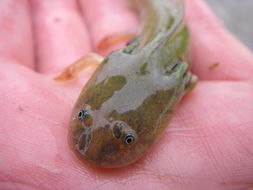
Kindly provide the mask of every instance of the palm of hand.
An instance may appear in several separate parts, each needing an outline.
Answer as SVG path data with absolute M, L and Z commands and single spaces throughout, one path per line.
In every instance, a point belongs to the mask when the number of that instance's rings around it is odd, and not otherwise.
M 89 51 L 88 40 L 83 26 L 72 1 L 65 1 L 51 5 L 58 7 L 59 15 L 64 17 L 64 21 L 53 26 L 50 22 L 51 10 L 46 5 L 46 1 L 31 3 L 35 11 L 35 38 L 38 47 L 37 51 L 39 63 L 35 64 L 31 61 L 32 51 L 31 34 L 26 20 L 21 24 L 17 24 L 18 19 L 27 19 L 27 4 L 21 1 L 6 13 L 17 25 L 17 32 L 7 27 L 2 29 L 2 44 L 0 48 L 1 60 L 0 83 L 1 95 L 0 102 L 2 106 L 0 136 L 0 188 L 23 189 L 37 188 L 44 189 L 85 189 L 102 188 L 152 189 L 156 188 L 163 189 L 167 188 L 178 189 L 239 189 L 253 186 L 253 151 L 252 147 L 253 139 L 253 121 L 252 117 L 253 109 L 253 87 L 251 82 L 253 69 L 253 56 L 240 44 L 222 29 L 200 0 L 189 1 L 187 12 L 187 22 L 192 33 L 193 59 L 193 70 L 201 79 L 195 89 L 183 99 L 165 133 L 150 152 L 143 158 L 133 165 L 124 168 L 108 170 L 93 169 L 79 163 L 70 151 L 66 141 L 68 122 L 72 106 L 84 82 L 88 80 L 93 70 L 85 71 L 84 78 L 74 82 L 62 84 L 53 81 L 51 76 L 65 67 L 62 63 L 68 63 Z M 105 9 L 97 10 L 108 14 L 100 19 L 101 23 L 92 24 L 91 11 L 93 4 L 83 1 L 83 5 L 93 40 L 95 44 L 112 30 L 118 32 L 126 29 L 114 15 Z M 107 6 L 108 10 L 117 7 L 121 12 L 122 20 L 127 20 L 134 25 L 134 17 L 117 2 L 110 4 L 97 0 L 92 3 L 100 2 L 100 7 Z M 68 30 L 63 30 L 71 25 L 74 39 L 67 38 Z M 116 27 L 105 27 L 102 22 L 108 22 L 111 18 Z M 213 62 L 219 62 L 219 67 L 212 69 L 208 68 Z M 35 65 L 41 74 L 21 65 L 25 65 L 31 68 Z M 16 48 L 14 43 L 25 44 L 26 48 Z M 26 37 L 18 40 L 14 37 L 21 34 Z M 17 12 L 17 16 L 11 15 L 15 9 L 24 11 Z M 69 47 L 64 46 L 58 47 L 57 44 L 70 44 Z M 0 25 L 4 25 L 4 20 L 0 17 Z M 68 17 L 63 11 L 70 11 Z M 45 41 L 45 34 L 50 38 Z M 104 31 L 99 34 L 95 31 Z

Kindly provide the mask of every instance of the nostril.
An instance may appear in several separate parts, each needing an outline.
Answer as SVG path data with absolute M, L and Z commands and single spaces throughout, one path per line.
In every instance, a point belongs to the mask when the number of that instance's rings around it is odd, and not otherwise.
M 119 122 L 115 122 L 114 126 L 113 127 L 113 135 L 118 139 L 121 137 L 122 133 L 122 129 L 124 128 L 124 124 Z
M 88 110 L 87 108 L 83 108 L 83 110 L 82 108 L 78 114 L 78 119 L 82 122 L 86 119 L 87 119 L 89 115 Z

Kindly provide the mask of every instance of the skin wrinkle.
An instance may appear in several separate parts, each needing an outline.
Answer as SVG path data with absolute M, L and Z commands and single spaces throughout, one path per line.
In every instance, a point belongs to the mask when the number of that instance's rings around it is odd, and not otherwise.
M 222 169 L 223 170 L 219 172 L 223 173 L 224 178 L 223 178 L 222 182 L 219 183 L 228 184 L 229 175 L 230 171 L 228 167 L 226 167 L 226 155 L 223 150 L 218 147 L 220 146 L 216 146 L 214 147 L 213 148 L 216 155 L 224 155 L 224 159 L 221 159 L 221 160 L 217 158 L 218 162 L 219 160 L 219 165 L 223 167 L 221 167 Z M 219 167 L 218 165 L 217 167 Z
M 148 156 L 144 157 L 145 161 L 144 159 L 145 163 L 144 161 L 144 166 L 143 170 L 146 170 L 150 172 L 150 175 L 155 172 L 157 175 L 161 172 L 161 168 L 158 167 L 158 168 L 154 170 L 155 169 L 150 170 L 148 166 L 151 165 L 155 164 L 156 161 L 160 154 L 159 152 L 164 152 L 165 154 L 166 150 L 166 146 L 162 146 L 159 144 L 163 144 L 160 142 L 163 141 L 163 138 L 166 139 L 166 135 L 165 137 L 163 136 L 164 137 L 160 140 L 159 141 L 152 149 L 150 153 L 150 154 L 154 154 L 153 155 L 152 157 Z M 177 168 L 176 164 L 173 164 L 173 160 L 170 160 L 169 156 L 167 160 L 170 163 L 172 163 L 173 169 L 176 169 L 176 171 L 181 171 Z M 160 148 L 158 153 L 156 148 L 155 150 L 155 146 Z M 154 159 L 154 155 L 156 156 Z M 179 172 L 174 172 L 177 173 Z M 145 164 L 146 163 L 148 164 Z M 145 167 L 146 166 L 148 167 Z
M 252 183 L 238 182 L 230 182 L 226 184 L 221 183 L 220 185 L 222 186 L 235 187 L 238 189 L 242 189 L 245 190 L 243 189 L 247 188 L 247 186 L 252 184 Z
M 197 180 L 199 179 L 196 177 L 191 177 L 187 175 L 181 175 L 169 173 L 165 172 L 167 171 L 160 172 L 162 171 L 159 171 L 155 174 L 154 174 L 158 179 L 159 181 L 167 186 L 169 186 L 170 184 L 171 188 L 173 189 L 177 188 L 177 185 L 182 185 L 183 188 L 184 184 L 188 184 L 188 188 L 190 184 L 191 185 L 192 185 L 198 181 L 202 179 Z M 171 186 L 171 184 L 175 184 L 173 185 Z
M 202 148 L 201 144 L 199 144 L 197 145 L 191 149 L 189 150 L 187 150 L 189 151 L 182 156 L 186 156 L 184 157 L 189 156 L 193 153 L 196 153 L 202 149 Z
M 133 172 L 129 172 L 129 175 L 133 177 L 129 178 L 132 180 L 126 180 L 125 178 L 121 178 L 120 180 L 118 179 L 114 180 L 115 183 L 122 187 L 128 185 L 133 185 L 141 179 L 141 175 L 145 174 L 145 172 L 135 173 L 135 175 L 131 174 Z
M 0 184 L 4 182 L 8 182 L 11 183 L 12 181 L 8 176 L 3 174 L 4 173 L 0 173 L 1 178 L 0 183 Z M 15 182 L 14 185 L 15 187 Z
M 216 132 L 213 131 L 212 134 L 209 129 L 204 129 L 199 131 L 202 135 L 206 137 L 207 138 L 200 138 L 201 141 L 200 141 L 204 147 L 209 158 L 211 158 L 208 160 L 212 161 L 212 164 L 214 168 L 218 171 L 219 171 L 218 173 L 221 179 L 223 179 L 223 181 L 225 181 L 224 170 L 222 171 L 221 172 L 220 168 L 224 168 L 219 166 L 219 165 L 222 164 L 224 165 L 224 162 L 217 160 L 215 155 L 218 155 L 214 153 L 212 149 L 214 148 L 210 145 L 213 144 L 207 140 L 212 139 L 212 137 L 216 137 Z M 214 125 L 215 125 L 211 119 L 210 122 Z M 221 162 L 223 163 L 220 163 Z
M 248 153 L 249 153 L 249 155 L 253 156 L 253 150 L 251 151 L 249 147 L 242 142 L 240 137 L 238 137 L 237 132 L 235 132 L 233 128 L 231 128 L 229 124 L 224 120 L 224 121 L 228 127 L 227 128 L 231 135 L 235 140 L 235 142 L 239 143 L 244 150 Z M 248 123 L 252 123 L 253 125 L 253 121 L 252 121 L 250 122 Z M 242 132 L 238 126 L 238 129 Z M 243 140 L 245 140 L 244 138 Z
M 110 182 L 111 181 L 106 181 L 108 182 L 104 182 L 99 184 L 92 188 L 95 189 L 100 189 L 104 186 L 108 185 Z
M 135 175 L 132 175 L 131 180 L 127 180 L 123 178 L 122 179 L 121 181 L 116 181 L 117 184 L 119 184 L 119 186 L 124 186 L 128 184 L 132 186 L 133 183 L 133 186 L 137 182 L 141 180 L 142 180 L 142 177 L 140 176 L 145 175 L 150 176 L 150 175 L 154 177 L 155 177 L 152 181 L 152 178 L 149 179 L 148 182 L 150 184 L 150 182 L 158 183 L 161 182 L 160 179 L 156 180 L 153 180 L 156 179 L 156 174 L 155 175 L 154 171 L 151 171 L 143 168 L 143 169 L 140 173 L 140 171 L 135 173 Z M 136 189 L 139 189 L 137 186 Z M 151 185 L 149 185 L 147 185 L 149 186 Z
M 207 157 L 208 157 L 210 162 L 212 163 L 212 167 L 216 170 L 215 175 L 216 176 L 218 175 L 219 176 L 218 179 L 220 179 L 225 182 L 225 177 L 222 170 L 220 169 L 223 168 L 218 165 L 220 165 L 219 162 L 216 157 L 215 154 L 214 154 L 210 144 L 208 141 L 208 137 L 207 139 L 201 139 L 201 141 L 200 141 L 202 144 L 204 148 L 206 153 L 207 153 Z
M 245 152 L 247 152 L 251 155 L 253 155 L 253 151 L 250 151 L 249 147 L 242 142 L 240 137 L 238 137 L 238 133 L 239 132 L 235 131 L 235 128 L 231 128 L 232 125 L 233 127 L 233 123 L 229 122 L 231 121 L 228 122 L 224 119 L 222 119 L 224 123 L 227 127 L 226 129 L 227 129 L 235 140 L 235 142 L 239 143 L 243 149 L 247 151 Z M 236 120 L 240 120 L 240 116 L 236 113 L 235 112 L 231 106 L 230 104 L 224 104 L 221 100 L 219 101 L 219 97 L 216 97 L 216 98 L 219 102 L 221 104 L 225 106 L 229 111 L 230 109 L 230 113 L 233 113 L 234 117 L 238 119 Z M 243 133 L 242 129 L 241 127 L 237 125 L 236 131 L 237 130 L 241 131 L 242 135 Z M 253 121 L 248 121 L 250 122 L 246 122 L 245 124 L 249 124 L 252 123 L 253 125 Z M 220 116 L 218 117 L 223 118 L 223 115 L 221 114 L 218 115 Z M 243 126 L 243 124 L 239 124 L 242 126 Z M 245 141 L 245 137 L 243 140 Z
M 251 150 L 250 149 L 246 144 L 242 142 L 241 138 L 237 135 L 238 133 L 234 131 L 234 129 L 230 127 L 230 124 L 227 123 L 225 119 L 224 121 L 226 124 L 226 126 L 228 126 L 227 128 L 230 133 L 231 137 L 232 137 L 236 140 L 234 141 L 237 142 L 240 146 L 241 147 L 250 155 L 248 156 L 252 156 L 253 158 L 253 151 Z M 243 140 L 245 141 L 246 136 L 245 135 Z M 239 127 L 236 129 L 241 131 Z M 237 150 L 240 152 L 241 150 L 242 149 Z M 222 116 L 223 115 L 219 116 L 222 117 Z M 252 123 L 253 123 L 253 122 L 249 122 Z
M 201 136 L 197 133 L 196 135 L 196 131 L 197 132 L 204 129 L 204 127 L 193 127 L 197 125 L 197 122 L 193 120 L 192 121 L 186 120 L 182 121 L 182 119 L 175 120 L 173 117 L 172 121 L 173 119 L 172 123 L 170 123 L 168 127 L 165 131 L 165 135 L 177 136 L 188 137 L 194 137 L 192 138 L 199 137 L 204 137 L 206 136 Z M 183 124 L 179 125 L 174 123 L 176 120 L 178 123 L 183 122 Z M 192 127 L 183 127 L 181 126 L 185 126 L 185 124 L 191 125 Z
M 181 171 L 180 170 L 181 166 L 179 165 L 178 167 L 175 163 L 174 165 L 174 160 L 170 161 L 172 162 L 171 166 L 173 166 L 172 168 L 173 170 L 171 172 L 164 169 L 159 169 L 155 170 L 156 175 L 158 176 L 162 175 L 163 177 L 162 179 L 169 184 L 171 184 L 169 183 L 177 185 L 184 184 L 189 184 L 189 181 L 194 181 L 194 178 L 196 181 L 196 177 L 191 177 L 188 173 L 188 171 L 185 172 Z
M 192 134 L 194 135 L 188 134 L 173 134 L 170 136 L 175 137 L 182 137 L 195 139 L 198 138 L 202 137 L 200 138 L 206 137 L 208 136 L 202 136 L 198 135 L 194 134 L 196 135 Z
M 37 179 L 36 176 L 27 174 L 27 178 L 30 179 L 30 180 L 32 184 L 37 184 L 35 186 L 39 187 L 44 186 L 43 189 L 44 187 L 45 189 L 45 190 L 47 190 L 47 187 L 46 189 L 45 187 L 44 184 L 46 184 L 47 179 L 46 181 L 46 179 L 42 180 L 42 178 Z
M 99 176 L 95 173 L 93 174 L 93 178 L 92 178 L 94 182 L 95 185 L 96 183 L 95 187 L 92 188 L 97 189 L 98 189 L 108 184 L 109 184 L 111 179 L 103 179 L 101 180 Z M 113 181 L 117 183 L 114 179 Z
M 163 176 L 167 176 L 167 180 L 168 180 L 170 181 L 166 183 L 171 183 L 175 182 L 173 177 L 179 178 L 177 177 L 181 176 L 183 181 L 186 177 L 187 178 L 186 176 L 182 177 L 181 175 L 177 174 L 173 174 L 169 173 L 165 170 L 160 170 L 159 168 L 157 169 L 150 169 L 149 167 L 145 167 L 145 165 L 144 166 L 142 170 L 146 171 L 148 177 L 150 175 L 157 177 L 159 181 L 160 180 L 162 181 L 166 179 L 164 178 L 160 178 L 161 174 Z M 147 162 L 150 164 L 145 164 L 148 165 L 152 165 L 154 163 L 151 158 L 152 157 L 146 157 L 145 162 Z M 160 147 L 161 150 L 164 147 Z M 178 169 L 177 171 L 179 171 Z
M 5 181 L 6 182 L 14 185 L 15 188 L 12 189 L 20 189 L 19 186 L 20 185 L 24 185 L 30 187 L 35 187 L 32 185 L 27 183 L 26 185 L 26 183 L 22 183 L 21 181 L 15 179 L 19 177 L 19 175 L 17 174 L 13 176 L 13 175 L 12 173 L 12 177 L 7 177 L 8 174 L 7 174 L 3 177 L 8 180 Z M 31 178 L 31 174 L 30 176 L 29 173 L 27 173 L 24 175 L 28 177 L 26 178 Z M 1 182 L 0 180 L 0 185 L 2 181 L 4 182 L 4 181 L 3 179 Z
M 100 188 L 109 184 L 110 184 L 111 180 L 112 179 L 104 179 L 101 181 L 102 180 L 98 177 L 94 177 L 96 178 L 92 180 L 94 180 L 94 184 L 97 184 L 92 188 L 96 189 L 100 189 Z M 126 180 L 123 178 L 121 179 L 113 179 L 113 182 L 119 185 L 119 186 L 123 186 L 127 184 L 125 184 Z
M 21 190 L 42 190 L 29 184 L 27 184 L 11 181 L 7 181 L 9 182 L 4 181 L 0 181 L 0 186 L 6 188 L 4 189 L 13 190 L 11 189 L 16 190 L 16 189 Z
M 248 126 L 246 125 L 251 126 L 252 126 L 253 122 L 253 120 L 246 122 L 240 124 L 238 127 L 245 125 Z M 253 144 L 253 139 L 250 135 L 248 138 L 249 140 L 249 144 Z M 238 129 L 242 132 L 240 129 L 240 128 Z M 231 128 L 230 128 L 231 130 L 233 129 Z
M 226 109 L 230 111 L 230 112 L 228 113 L 233 114 L 233 118 L 236 118 L 237 122 L 241 117 L 242 119 L 243 114 L 242 116 L 239 116 L 240 112 L 239 114 L 235 112 L 231 104 L 225 104 L 219 97 L 214 95 L 215 98 L 218 102 L 219 100 L 219 103 L 223 105 Z M 233 124 L 230 120 L 230 125 L 228 123 L 227 126 L 234 125 Z M 221 118 L 223 118 L 223 115 L 218 113 Z M 224 118 L 223 120 L 226 122 L 226 121 Z M 253 106 L 252 109 L 253 111 Z
M 188 186 L 191 186 L 195 184 L 199 182 L 197 182 L 195 181 L 202 180 L 204 179 L 197 179 L 199 178 L 195 177 L 194 178 L 189 176 L 183 175 L 179 175 L 167 174 L 163 174 L 162 178 L 164 182 L 164 184 L 169 185 L 171 182 L 171 184 L 175 184 L 174 188 L 176 188 L 176 185 L 181 185 L 183 188 L 184 184 L 188 184 Z
M 38 167 L 36 167 L 36 169 L 37 173 L 34 175 L 32 176 L 28 175 L 31 177 L 31 181 L 38 187 L 43 187 L 43 189 L 50 189 L 53 187 L 49 184 L 52 183 L 55 181 L 57 181 L 57 188 L 53 188 L 56 190 L 64 189 L 65 188 L 67 184 L 66 181 L 62 181 L 60 176 L 58 175 L 61 173 L 55 173 L 47 172 L 49 171 L 42 168 Z M 41 176 L 46 176 L 47 175 L 51 176 L 47 179 L 43 177 L 43 179 Z M 45 175 L 45 171 L 46 171 L 46 175 Z
M 176 124 L 174 125 L 171 124 L 170 128 L 167 128 L 169 129 L 165 131 L 168 133 L 172 133 L 181 132 L 189 132 L 187 131 L 192 132 L 194 132 L 199 129 L 203 129 L 203 127 L 201 128 L 196 128 L 192 127 L 194 128 L 186 127 L 181 127 L 179 128 Z
M 242 174 L 242 172 L 237 172 L 237 173 L 233 171 L 234 178 L 231 178 L 228 182 L 228 184 L 243 184 L 247 185 L 248 184 L 252 184 L 252 180 L 250 180 L 248 174 Z M 239 180 L 236 178 L 235 177 L 240 177 L 243 178 Z M 252 170 L 253 168 L 248 168 L 250 171 L 250 169 Z M 238 180 L 234 180 L 236 179 Z
M 24 148 L 17 149 L 15 148 L 15 144 L 20 146 L 23 142 L 24 147 L 28 147 L 26 146 L 28 142 L 30 148 L 34 147 L 38 147 L 36 145 L 38 143 L 39 147 L 40 146 L 42 145 L 38 142 L 35 144 L 33 141 L 33 143 L 26 140 L 27 139 L 28 139 L 32 136 L 33 136 L 32 132 L 30 135 L 24 137 L 27 137 L 22 139 L 17 137 L 15 137 L 15 133 L 14 133 L 9 136 L 10 139 L 13 139 L 13 142 L 10 143 L 13 144 L 13 148 L 17 150 L 13 151 L 14 152 L 19 152 L 17 153 L 21 152 L 20 160 L 22 157 L 23 159 L 23 161 L 29 162 L 31 161 L 30 155 L 29 157 L 30 151 L 32 149 L 22 149 Z M 54 152 L 52 148 L 51 147 L 51 152 L 48 152 L 51 154 L 44 154 L 50 156 L 54 155 Z M 44 140 L 50 140 L 47 138 L 49 137 L 48 135 L 46 139 L 45 138 L 42 139 L 42 143 Z M 50 163 L 51 160 L 46 159 L 45 162 L 46 160 Z M 34 163 L 35 162 L 30 162 L 32 163 Z M 43 130 L 40 131 L 43 132 Z M 20 142 L 17 141 L 20 140 Z M 18 129 L 21 130 L 23 129 Z M 43 160 L 42 163 L 44 162 Z M 32 131 L 34 131 L 33 129 Z M 22 140 L 22 143 L 21 141 Z M 28 158 L 30 159 L 27 159 Z
M 40 173 L 38 173 L 38 169 L 40 168 L 37 168 L 37 174 L 30 175 L 31 173 L 32 172 L 28 172 L 31 170 L 27 170 L 27 172 L 23 172 L 26 174 L 21 177 L 29 179 L 30 183 L 29 181 L 30 184 L 34 183 L 35 180 L 35 185 L 36 183 L 38 187 L 41 187 L 42 184 L 46 182 L 48 183 L 48 181 L 46 178 L 43 183 L 42 181 L 41 183 L 41 178 L 42 180 Z M 12 178 L 20 179 L 20 175 L 17 173 L 14 177 L 13 174 L 11 174 Z M 8 180 L 6 181 L 10 181 L 12 180 Z

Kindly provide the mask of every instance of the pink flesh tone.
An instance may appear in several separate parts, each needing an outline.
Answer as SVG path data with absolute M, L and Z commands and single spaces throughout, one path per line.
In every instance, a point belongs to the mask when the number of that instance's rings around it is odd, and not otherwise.
M 27 67 L 34 68 L 34 58 L 32 33 L 32 29 L 31 20 L 29 12 L 29 5 L 27 1 L 21 0 L 19 4 L 14 1 L 9 1 L 5 0 L 0 2 L 1 6 L 0 7 L 0 27 L 1 25 L 0 32 L 0 61 L 15 63 L 20 63 L 27 66 Z M 22 22 L 19 21 L 22 20 Z
M 198 74 L 198 78 L 205 80 L 229 80 L 247 79 L 252 76 L 253 70 L 252 66 L 253 64 L 252 53 L 233 36 L 225 31 L 221 21 L 217 21 L 217 19 L 202 1 L 194 0 L 191 4 L 189 0 L 188 0 L 186 12 L 186 21 L 191 30 L 191 34 L 193 59 L 193 71 Z M 213 69 L 210 73 L 209 66 L 216 63 L 219 63 L 219 66 Z M 198 11 L 202 9 L 203 11 Z M 196 1 L 197 3 L 193 3 Z
M 134 15 L 132 11 L 130 13 L 129 9 L 129 4 L 124 0 L 92 0 L 92 2 L 89 0 L 80 0 L 81 4 L 81 7 L 83 11 L 84 18 L 87 23 L 90 32 L 90 36 L 93 42 L 93 48 L 97 47 L 102 40 L 108 36 L 111 35 L 123 33 L 127 34 L 131 34 L 137 31 L 137 27 L 138 28 L 136 15 Z M 124 42 L 113 47 L 115 49 L 121 48 L 124 44 Z M 112 51 L 114 49 L 109 49 L 103 53 L 104 55 Z
M 80 3 L 91 11 L 83 9 L 86 22 L 82 20 L 75 1 L 68 0 L 48 1 L 33 1 L 30 11 L 26 0 L 1 0 L 0 5 L 0 68 L 0 99 L 1 111 L 0 118 L 1 122 L 0 131 L 0 189 L 23 189 L 27 190 L 36 189 L 58 190 L 67 189 L 77 190 L 82 189 L 137 189 L 147 189 L 228 190 L 253 189 L 253 117 L 253 86 L 252 82 L 253 74 L 253 54 L 241 44 L 225 30 L 201 0 L 187 0 L 187 10 L 186 19 L 192 33 L 193 59 L 193 68 L 196 75 L 200 76 L 200 81 L 194 90 L 184 98 L 165 133 L 146 156 L 134 164 L 124 168 L 108 170 L 94 169 L 80 163 L 69 149 L 66 138 L 70 113 L 73 105 L 81 89 L 95 68 L 82 72 L 82 80 L 76 80 L 69 83 L 56 83 L 51 76 L 55 76 L 74 60 L 91 51 L 89 36 L 92 44 L 97 44 L 101 39 L 114 32 L 124 32 L 135 29 L 136 23 L 135 16 L 125 8 L 120 0 L 107 0 L 98 4 L 97 0 L 87 1 Z M 57 10 L 55 14 L 60 14 L 61 21 L 52 25 L 53 13 Z M 211 71 L 207 68 L 216 61 L 221 65 Z M 35 27 L 33 40 L 31 33 L 31 24 Z M 32 12 L 33 23 L 30 23 L 29 11 Z M 113 19 L 123 19 L 121 25 Z M 35 52 L 30 48 L 36 43 Z M 34 64 L 39 72 L 32 70 Z M 33 57 L 37 58 L 37 62 L 33 63 Z M 9 21 L 14 24 L 8 27 Z M 88 28 L 91 33 L 87 33 Z
M 44 1 L 36 0 L 31 1 L 32 7 L 32 15 L 34 27 L 35 36 L 37 51 L 37 59 L 39 64 L 37 66 L 39 72 L 47 74 L 50 73 L 61 72 L 62 68 L 67 66 L 81 57 L 91 51 L 90 46 L 90 42 L 86 27 L 82 20 L 81 15 L 78 11 L 79 9 L 76 2 L 71 0 L 42 0 Z

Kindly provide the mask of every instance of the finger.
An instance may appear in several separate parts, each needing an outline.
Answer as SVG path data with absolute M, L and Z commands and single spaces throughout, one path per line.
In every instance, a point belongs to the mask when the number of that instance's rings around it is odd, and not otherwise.
M 34 20 L 33 19 L 35 30 L 35 37 L 36 41 L 38 65 L 37 66 L 39 72 L 46 73 L 52 73 L 59 72 L 68 65 L 75 61 L 82 56 L 86 54 L 90 51 L 90 46 L 86 27 L 83 23 L 78 10 L 75 0 L 53 0 L 55 1 L 45 0 L 42 1 L 38 0 L 33 0 L 32 3 L 33 14 Z
M 95 0 L 91 1 L 87 0 L 80 0 L 80 2 L 85 20 L 88 26 L 93 43 L 93 47 L 97 47 L 100 42 L 108 36 L 122 33 L 124 34 L 133 32 L 137 25 L 136 17 L 134 13 L 130 11 L 129 6 L 126 1 L 112 0 Z M 114 49 L 122 46 L 122 44 L 114 47 Z
M 192 47 L 193 67 L 193 71 L 198 75 L 200 79 L 209 80 L 227 80 L 248 79 L 253 78 L 253 54 L 242 44 L 223 27 L 223 26 L 204 3 L 200 0 L 186 0 L 186 21 L 190 29 L 191 35 Z
M 5 62 L 10 62 L 22 64 L 32 68 L 34 63 L 33 47 L 32 30 L 30 16 L 30 12 L 27 0 L 22 0 L 18 1 L 14 0 L 10 0 L 8 1 L 0 1 L 0 43 L 0 59 Z

